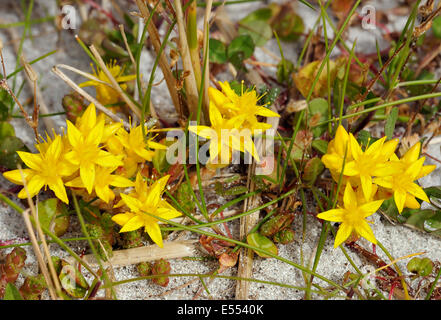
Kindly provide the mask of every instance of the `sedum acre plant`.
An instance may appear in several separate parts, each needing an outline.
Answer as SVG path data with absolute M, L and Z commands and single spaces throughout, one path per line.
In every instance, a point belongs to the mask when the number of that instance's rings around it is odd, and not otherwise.
M 364 152 L 352 133 L 347 133 L 341 124 L 337 129 L 335 137 L 329 144 L 327 152 L 322 158 L 322 162 L 331 172 L 332 177 L 337 183 L 342 175 L 342 187 L 344 191 L 343 198 L 339 194 L 337 208 L 329 210 L 318 215 L 322 219 L 335 222 L 342 222 L 333 245 L 337 247 L 353 234 L 356 238 L 360 236 L 375 244 L 376 241 L 371 229 L 364 219 L 377 211 L 385 199 L 393 198 L 400 214 L 404 207 L 415 209 L 420 208 L 420 204 L 415 198 L 430 202 L 423 189 L 414 182 L 432 171 L 437 167 L 433 165 L 423 166 L 425 157 L 418 159 L 421 146 L 419 142 L 409 149 L 400 160 L 394 152 L 398 144 L 397 138 L 386 142 L 386 136 L 367 146 Z

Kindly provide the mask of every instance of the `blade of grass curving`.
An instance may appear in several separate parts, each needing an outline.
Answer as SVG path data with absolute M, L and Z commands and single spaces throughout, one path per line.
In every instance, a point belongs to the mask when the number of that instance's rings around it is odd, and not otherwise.
M 147 36 L 148 26 L 150 23 L 157 8 L 160 3 L 159 1 L 158 1 L 150 12 L 150 13 L 146 22 L 145 22 L 143 30 L 142 35 L 138 44 L 138 47 L 135 55 L 137 80 L 138 94 L 140 101 L 143 101 L 143 97 L 142 86 L 140 71 L 140 62 L 142 50 Z
M 20 58 L 22 54 L 24 41 L 26 39 L 26 35 L 27 33 L 30 29 L 30 19 L 34 4 L 34 0 L 30 0 L 27 9 L 25 17 L 23 33 L 21 38 L 19 44 L 17 52 L 16 64 L 15 69 L 19 68 L 20 62 Z M 14 93 L 16 85 L 16 79 L 18 79 L 14 76 L 12 87 L 12 90 Z
M 27 63 L 31 65 L 32 65 L 41 60 L 42 60 L 47 57 L 57 52 L 57 50 L 53 50 Z M 7 75 L 6 79 L 9 79 L 17 74 L 23 70 L 24 70 L 24 67 L 18 67 L 20 68 L 16 68 L 16 70 L 11 73 L 8 75 Z
M 356 44 L 356 41 L 354 41 L 353 46 L 350 52 L 350 54 L 345 72 L 343 83 L 343 86 L 341 94 L 339 110 L 339 115 L 340 119 L 338 125 L 341 125 L 341 117 L 343 116 L 344 102 L 344 98 L 346 94 L 348 79 L 350 68 L 353 56 L 354 56 L 354 52 Z
M 0 246 L 0 249 L 14 248 L 17 247 L 24 247 L 32 245 L 32 243 L 30 242 L 25 242 L 23 243 L 16 244 L 4 245 Z M 76 238 L 67 238 L 59 239 L 64 242 L 83 241 L 88 239 L 85 237 L 78 237 Z M 50 243 L 57 243 L 53 240 L 48 240 L 45 242 Z M 38 240 L 38 244 L 40 244 L 43 242 L 39 241 Z M 92 237 L 91 239 L 98 239 L 93 237 Z

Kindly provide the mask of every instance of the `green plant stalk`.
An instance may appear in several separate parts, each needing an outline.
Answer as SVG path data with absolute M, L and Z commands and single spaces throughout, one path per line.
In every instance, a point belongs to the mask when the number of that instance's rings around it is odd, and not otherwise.
M 213 2 L 212 6 L 219 6 L 230 5 L 246 3 L 255 2 L 262 2 L 265 0 L 233 0 L 229 1 L 221 1 Z M 310 3 L 305 0 L 299 0 L 301 3 L 305 5 L 311 9 L 315 11 L 316 9 Z M 197 6 L 201 7 L 205 7 L 207 3 L 203 2 L 199 2 L 198 4 L 197 2 Z
M 260 193 L 261 191 L 260 189 L 253 192 L 245 194 L 230 201 L 221 206 L 213 212 L 212 217 L 214 218 L 218 214 L 227 208 L 232 206 L 237 203 L 248 198 L 256 195 Z
M 333 23 L 332 18 L 331 20 L 329 16 L 326 11 L 325 9 L 324 14 L 325 16 L 327 21 L 335 33 L 337 33 L 337 30 Z M 350 51 L 350 49 L 346 43 L 346 41 L 340 37 L 342 36 L 340 35 L 339 34 L 338 39 L 339 39 L 341 44 L 345 50 L 349 53 Z M 358 57 L 355 55 L 354 54 L 354 59 L 356 62 L 360 67 L 364 67 L 365 65 L 364 63 L 360 61 Z M 371 75 L 376 75 L 370 70 L 368 70 L 368 73 Z M 328 1 L 328 3 L 331 3 L 333 1 Z
M 441 267 L 438 271 L 434 281 L 433 282 L 425 298 L 425 300 L 430 300 L 431 297 L 436 286 L 438 282 L 440 277 L 441 277 Z
M 27 242 L 23 243 L 15 244 L 0 246 L 0 249 L 14 248 L 17 247 L 23 247 L 32 245 L 32 243 L 30 242 Z M 67 238 L 59 239 L 64 242 L 83 241 L 88 239 L 84 237 L 79 237 L 77 238 Z M 47 243 L 56 243 L 56 241 L 52 240 L 47 240 Z M 40 244 L 43 242 L 39 241 L 36 243 Z M 98 239 L 93 237 L 90 239 Z
M 343 116 L 344 102 L 344 98 L 346 94 L 347 84 L 348 82 L 348 78 L 350 70 L 351 63 L 354 55 L 355 45 L 356 47 L 356 41 L 354 41 L 353 46 L 350 52 L 350 54 L 345 72 L 344 78 L 342 91 L 340 104 L 339 115 L 340 119 L 339 121 L 339 125 L 341 125 L 341 117 Z
M 0 24 L 0 29 L 7 29 L 16 27 L 20 27 L 25 26 L 26 23 L 24 21 L 21 21 L 17 22 L 4 24 Z M 50 21 L 52 21 L 56 18 L 53 16 L 46 16 L 48 17 L 39 18 L 30 20 L 29 23 L 31 25 L 38 24 Z
M 184 69 L 188 75 L 184 79 L 184 83 L 186 91 L 186 99 L 191 119 L 194 121 L 197 113 L 198 99 L 200 95 L 198 91 L 198 84 L 196 81 L 195 75 L 189 51 L 186 30 L 183 13 L 184 12 L 182 7 L 181 0 L 175 0 L 173 1 L 175 8 L 176 18 L 178 27 L 179 41 L 179 52 L 181 57 L 182 63 Z
M 39 114 L 38 118 L 42 118 L 55 116 L 64 115 L 67 113 L 65 112 L 56 112 L 58 113 L 44 114 Z M 11 118 L 18 118 L 22 119 L 25 118 L 21 115 L 11 115 Z
M 154 76 L 156 69 L 159 63 L 160 58 L 162 54 L 168 39 L 176 23 L 176 21 L 174 21 L 170 26 L 161 45 L 158 53 L 155 60 L 150 77 L 148 84 L 147 90 L 144 96 L 142 101 L 141 118 L 141 122 L 144 125 L 145 120 L 146 111 L 149 115 L 150 113 L 150 104 L 152 85 L 153 87 Z M 146 126 L 142 125 L 143 136 L 146 137 L 146 134 L 145 127 Z M 147 23 L 146 26 L 148 26 Z
M 83 50 L 89 57 L 94 63 L 97 67 L 99 65 L 98 62 L 93 55 L 90 50 L 81 39 L 79 36 L 75 36 L 75 38 L 78 43 Z
M 140 101 L 143 101 L 143 97 L 142 86 L 140 70 L 140 62 L 142 50 L 147 36 L 148 27 L 155 12 L 156 12 L 157 6 L 161 3 L 158 1 L 153 8 L 149 14 L 149 16 L 144 26 L 141 38 L 140 39 L 136 53 L 135 62 L 136 60 L 136 66 L 137 84 L 138 94 Z M 156 60 L 158 59 L 157 57 Z
M 200 224 L 203 223 L 202 221 L 196 218 L 181 206 L 175 197 L 173 197 L 166 189 L 165 191 L 166 195 L 171 199 L 176 206 L 179 211 L 181 212 L 196 223 Z M 197 201 L 197 200 L 198 199 L 194 200 Z
M 116 298 L 116 294 L 111 284 L 113 284 L 112 283 L 102 263 L 101 258 L 87 230 L 84 218 L 81 212 L 78 201 L 74 193 L 72 191 L 72 196 L 74 204 L 75 210 L 77 214 L 81 227 L 83 233 L 86 237 L 90 247 L 96 260 L 98 263 L 102 272 L 104 278 L 106 282 L 110 284 L 112 294 L 115 300 Z
M 314 32 L 310 32 L 304 43 L 302 50 L 297 61 L 296 67 L 299 68 L 303 59 L 304 55 L 305 55 L 310 42 L 311 42 L 312 37 L 314 36 Z M 319 15 L 312 29 L 313 30 L 315 30 L 318 26 L 320 22 L 321 18 L 321 15 Z M 325 12 L 327 8 L 328 10 L 329 5 L 333 2 L 328 0 L 325 6 Z
M 330 61 L 328 60 L 326 65 L 327 69 L 327 86 L 328 94 L 327 98 L 328 102 L 328 119 L 332 119 L 331 94 L 331 84 L 330 65 Z M 325 43 L 325 49 L 326 53 L 329 50 L 328 37 L 325 13 L 324 14 L 325 9 L 322 4 L 320 0 L 319 1 L 321 12 L 322 22 L 324 35 Z M 328 132 L 331 136 L 332 130 L 332 125 L 330 122 L 328 125 Z
M 22 54 L 23 46 L 25 38 L 26 40 L 26 35 L 27 33 L 30 29 L 30 19 L 34 4 L 34 0 L 29 0 L 29 5 L 27 9 L 25 17 L 23 33 L 22 32 L 22 37 L 20 40 L 19 46 L 17 52 L 16 65 L 16 69 L 19 67 L 20 63 L 20 58 Z M 16 81 L 16 77 L 14 77 L 13 82 L 12 89 L 13 93 L 15 91 Z
M 324 245 L 327 238 L 327 236 L 329 232 L 329 222 L 327 221 L 326 220 L 322 226 L 322 228 L 318 244 L 317 243 L 317 248 L 313 264 L 311 271 L 316 272 L 321 255 L 323 251 Z M 313 280 L 313 277 L 311 276 L 307 284 L 307 289 L 305 292 L 305 299 L 310 301 L 311 297 L 311 291 L 310 291 Z M 318 197 L 317 193 L 316 193 L 314 188 L 311 189 L 311 190 L 316 201 L 322 213 L 324 210 Z
M 190 178 L 189 179 L 187 164 L 185 163 L 183 167 L 184 167 L 184 174 L 191 193 L 194 199 L 197 206 L 207 221 L 209 221 L 208 213 L 205 211 L 201 203 L 197 197 L 191 185 Z M 197 146 L 197 142 L 196 140 L 196 144 Z M 199 177 L 198 178 L 199 180 Z
M 350 19 L 361 2 L 361 0 L 357 0 L 356 2 L 348 14 L 348 15 L 343 23 L 343 24 L 336 34 L 335 38 L 329 49 L 326 54 L 326 55 L 319 68 L 311 87 L 306 99 L 307 102 L 309 102 L 311 98 L 314 91 L 315 87 L 324 68 L 326 61 L 328 61 L 332 52 L 340 38 L 342 34 L 348 25 L 350 20 Z
M 53 50 L 29 62 L 27 62 L 31 65 L 32 65 L 41 60 L 57 52 L 57 50 Z M 9 74 L 6 78 L 7 80 L 14 76 L 23 70 L 24 70 L 24 67 L 18 67 L 20 68 L 16 68 L 16 70 Z
M 202 181 L 200 173 L 199 152 L 199 137 L 200 136 L 196 135 L 195 140 L 196 165 L 197 180 L 203 211 L 208 218 L 208 212 L 206 204 L 203 190 L 202 185 Z M 205 77 L 207 73 L 206 70 L 207 66 L 208 52 L 204 52 L 203 71 L 202 69 L 203 78 L 200 83 L 199 92 L 201 93 L 198 97 L 197 109 L 196 120 L 196 125 L 200 124 L 202 112 L 203 94 L 205 82 Z M 208 44 L 209 32 L 209 27 L 205 32 L 205 40 Z M 208 50 L 208 45 L 205 49 Z
M 191 62 L 192 62 L 195 79 L 197 84 L 201 83 L 201 69 L 199 51 L 199 47 L 197 33 L 197 7 L 196 0 L 193 0 L 189 6 L 187 12 L 187 40 L 190 53 Z
M 306 98 L 307 104 L 310 101 L 315 87 L 324 68 L 326 61 L 329 61 L 330 56 L 332 52 L 340 38 L 341 35 L 346 28 L 352 16 L 356 9 L 360 5 L 361 0 L 357 0 L 353 7 L 349 13 L 342 26 L 339 31 L 338 31 L 334 40 L 326 54 L 326 55 L 320 66 L 312 84 L 308 94 Z M 302 110 L 299 115 L 299 116 L 291 141 L 288 151 L 288 155 L 290 155 L 294 144 L 294 141 L 304 116 L 305 110 Z M 286 170 L 287 162 L 285 162 L 283 167 L 282 176 L 285 174 Z M 327 124 L 329 120 L 326 122 Z

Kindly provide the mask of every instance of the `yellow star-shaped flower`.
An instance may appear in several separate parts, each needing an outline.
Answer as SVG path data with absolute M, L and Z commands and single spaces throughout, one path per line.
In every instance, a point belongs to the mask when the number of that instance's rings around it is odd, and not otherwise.
M 255 90 L 250 90 L 243 93 L 243 83 L 242 86 L 242 92 L 240 96 L 232 89 L 227 81 L 223 82 L 225 83 L 219 82 L 222 89 L 222 92 L 214 88 L 209 88 L 210 105 L 212 103 L 218 110 L 227 116 L 227 118 L 235 118 L 241 125 L 238 129 L 243 128 L 247 128 L 254 134 L 255 130 L 260 130 L 264 131 L 271 128 L 271 124 L 258 121 L 257 116 L 270 117 L 280 117 L 279 114 L 263 106 L 259 106 L 258 102 L 263 96 L 258 97 Z
M 99 69 L 97 73 L 94 69 L 93 71 L 93 75 L 102 81 L 109 84 L 109 85 L 93 80 L 84 82 L 78 85 L 81 87 L 94 86 L 96 89 L 97 96 L 97 100 L 103 105 L 114 104 L 119 102 L 120 96 L 118 92 L 111 87 L 111 83 L 108 77 L 103 71 Z M 106 65 L 110 72 L 117 82 L 122 84 L 120 85 L 122 90 L 126 90 L 127 88 L 126 82 L 136 79 L 136 75 L 130 75 L 124 76 L 123 74 L 124 70 L 114 61 L 110 62 L 112 63 Z
M 389 176 L 379 177 L 374 180 L 375 183 L 383 187 L 392 191 L 394 196 L 394 200 L 400 214 L 405 207 L 416 209 L 420 208 L 420 203 L 414 198 L 418 198 L 429 203 L 429 200 L 423 189 L 413 181 L 415 181 L 431 172 L 437 167 L 434 165 L 423 166 L 426 157 L 418 158 L 421 146 L 419 142 L 407 151 L 405 155 L 400 160 L 395 154 L 391 158 L 392 162 L 401 169 L 401 173 Z
M 108 168 L 111 167 L 117 167 L 123 164 L 119 158 L 101 149 L 100 144 L 103 138 L 105 123 L 104 119 L 96 123 L 96 115 L 94 106 L 90 106 L 82 116 L 78 128 L 67 119 L 67 132 L 68 140 L 71 146 L 71 151 L 66 154 L 66 159 L 75 166 L 79 167 L 81 180 L 88 193 L 91 193 L 94 187 L 97 165 Z M 92 127 L 93 122 L 95 125 Z
M 64 154 L 65 148 L 61 136 L 56 135 L 54 139 L 39 145 L 40 153 L 36 154 L 18 151 L 18 155 L 29 168 L 22 170 L 30 196 L 33 197 L 44 187 L 48 186 L 55 194 L 59 199 L 66 203 L 69 203 L 63 181 L 63 178 L 70 176 L 76 171 L 78 167 L 64 160 Z M 13 170 L 4 173 L 4 177 L 10 181 L 19 185 L 23 185 L 22 177 L 19 170 Z M 22 189 L 18 195 L 19 198 L 26 198 L 27 196 L 25 189 Z
M 119 187 L 121 188 L 130 187 L 134 185 L 132 181 L 128 179 L 118 175 L 112 174 L 116 168 L 105 168 L 97 165 L 95 174 L 99 178 L 94 182 L 93 188 L 97 196 L 106 203 L 114 200 L 115 196 L 114 192 L 110 188 L 110 186 Z M 69 187 L 79 188 L 83 188 L 85 187 L 81 177 L 78 177 L 64 184 Z
M 239 131 L 238 128 L 237 118 L 225 119 L 214 104 L 210 104 L 209 112 L 211 127 L 199 125 L 200 126 L 189 126 L 188 130 L 206 139 L 210 140 L 209 150 L 210 152 L 210 157 L 209 162 L 212 164 L 218 164 L 225 165 L 229 163 L 231 159 L 231 151 L 249 152 L 258 162 L 260 160 L 251 137 L 252 135 L 251 131 L 246 129 Z M 241 137 L 244 139 L 242 144 Z
M 343 200 L 344 206 L 329 210 L 318 215 L 317 217 L 324 220 L 341 223 L 336 236 L 334 244 L 335 248 L 339 246 L 350 237 L 353 232 L 357 235 L 365 238 L 369 241 L 375 244 L 377 243 L 373 232 L 365 218 L 366 218 L 376 212 L 380 207 L 383 201 L 383 200 L 372 201 L 361 204 L 358 202 L 356 194 L 348 181 L 345 190 Z
M 141 186 L 140 183 L 142 179 L 140 175 L 137 178 L 138 182 L 135 187 L 139 190 L 136 191 L 146 190 L 139 195 L 137 192 L 131 195 L 121 194 L 122 202 L 131 210 L 122 214 L 117 214 L 112 217 L 112 220 L 123 227 L 119 232 L 127 232 L 136 230 L 143 227 L 150 237 L 158 246 L 163 247 L 163 242 L 161 232 L 158 224 L 158 220 L 150 215 L 154 215 L 169 220 L 181 216 L 181 213 L 176 210 L 161 197 L 163 193 L 169 178 L 169 175 L 165 176 L 158 180 L 152 185 L 149 188 L 144 181 L 143 186 Z
M 347 164 L 348 172 L 345 171 L 345 175 L 359 178 L 365 199 L 368 200 L 372 195 L 372 190 L 373 176 L 379 177 L 392 175 L 400 172 L 400 169 L 391 162 L 388 162 L 395 150 L 398 143 L 397 138 L 386 142 L 386 137 L 381 138 L 369 146 L 363 151 L 354 136 L 350 132 L 349 137 L 349 142 L 351 146 L 351 153 L 354 160 Z

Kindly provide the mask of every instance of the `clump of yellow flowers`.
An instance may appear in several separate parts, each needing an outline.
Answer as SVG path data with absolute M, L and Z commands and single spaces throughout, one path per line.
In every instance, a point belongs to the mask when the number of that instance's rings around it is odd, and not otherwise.
M 352 236 L 365 238 L 376 245 L 376 240 L 366 218 L 376 212 L 385 200 L 393 197 L 399 213 L 405 208 L 418 209 L 420 205 L 416 198 L 429 202 L 424 191 L 415 181 L 433 171 L 437 167 L 433 165 L 424 166 L 425 157 L 419 157 L 421 146 L 419 142 L 412 147 L 400 158 L 394 153 L 398 143 L 397 138 L 386 142 L 386 136 L 369 145 L 363 150 L 353 135 L 345 130 L 342 125 L 337 128 L 335 139 L 329 143 L 327 153 L 321 158 L 324 165 L 329 169 L 334 180 L 338 182 L 341 175 L 342 177 L 341 190 L 344 190 L 343 197 L 339 197 L 339 203 L 336 209 L 332 209 L 320 214 L 316 217 L 326 220 L 341 223 L 334 242 L 334 247 L 337 247 Z
M 143 227 L 155 243 L 162 246 L 162 239 L 157 220 L 148 214 L 170 219 L 182 215 L 161 198 L 169 177 L 163 177 L 148 188 L 138 171 L 138 165 L 146 161 L 151 161 L 156 149 L 167 149 L 164 145 L 154 142 L 151 138 L 144 140 L 141 124 L 127 132 L 121 123 L 112 122 L 102 113 L 97 117 L 95 106 L 91 103 L 82 116 L 77 119 L 75 125 L 67 119 L 67 133 L 62 135 L 54 134 L 54 136 L 36 144 L 37 154 L 18 151 L 18 155 L 26 165 L 26 169 L 8 171 L 3 174 L 5 178 L 14 183 L 21 185 L 25 182 L 30 196 L 34 197 L 43 189 L 49 188 L 54 192 L 56 197 L 67 204 L 69 203 L 66 187 L 85 190 L 89 195 L 97 197 L 107 204 L 112 206 L 116 197 L 112 187 L 120 188 L 135 187 L 136 193 L 128 195 L 121 193 L 121 200 L 115 207 L 125 206 L 130 210 L 125 213 L 116 215 L 112 218 L 116 223 L 123 226 L 121 232 L 131 231 Z M 26 190 L 22 189 L 18 194 L 18 198 L 27 198 Z M 130 180 L 137 172 L 136 182 Z M 150 133 L 146 127 L 146 134 Z
M 259 158 L 252 137 L 256 134 L 271 128 L 273 125 L 263 122 L 259 122 L 258 116 L 267 117 L 280 117 L 279 114 L 264 106 L 258 105 L 259 100 L 264 96 L 258 96 L 256 90 L 243 91 L 243 82 L 242 85 L 242 91 L 240 95 L 235 92 L 227 81 L 223 82 L 219 82 L 222 91 L 217 90 L 216 88 L 210 87 L 208 91 L 210 100 L 209 109 L 209 115 L 211 127 L 199 125 L 197 126 L 189 126 L 189 130 L 206 139 L 210 140 L 209 150 L 210 156 L 207 166 L 218 167 L 229 165 L 233 151 L 246 152 L 250 154 L 259 162 Z

